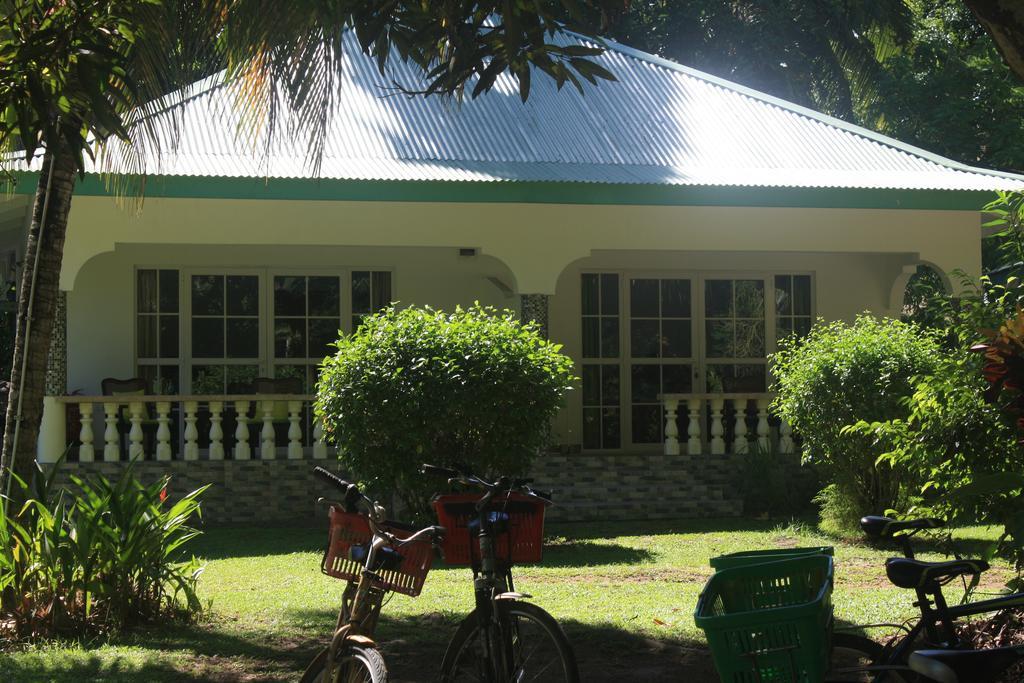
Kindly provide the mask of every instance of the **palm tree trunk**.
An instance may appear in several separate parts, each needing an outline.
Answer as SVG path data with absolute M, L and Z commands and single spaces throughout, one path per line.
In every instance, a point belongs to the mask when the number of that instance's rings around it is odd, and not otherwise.
M 40 174 L 23 261 L 10 389 L 3 442 L 2 463 L 28 482 L 32 475 L 42 414 L 48 356 L 59 289 L 59 282 L 68 217 L 75 184 L 76 159 L 65 152 L 47 150 Z M 8 490 L 9 472 L 6 468 L 0 472 L 4 491 Z

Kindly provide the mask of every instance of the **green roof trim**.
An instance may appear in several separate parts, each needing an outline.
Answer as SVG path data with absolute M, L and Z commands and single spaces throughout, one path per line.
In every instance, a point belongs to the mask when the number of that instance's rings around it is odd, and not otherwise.
M 774 207 L 980 211 L 995 195 L 989 191 L 829 188 L 642 185 L 559 182 L 479 182 L 309 179 L 268 179 L 176 176 L 148 178 L 144 196 L 170 198 L 423 202 L 612 205 Z M 99 176 L 90 175 L 76 185 L 76 194 L 83 196 L 104 196 L 112 194 Z M 16 194 L 31 194 L 35 192 L 36 173 L 19 173 Z

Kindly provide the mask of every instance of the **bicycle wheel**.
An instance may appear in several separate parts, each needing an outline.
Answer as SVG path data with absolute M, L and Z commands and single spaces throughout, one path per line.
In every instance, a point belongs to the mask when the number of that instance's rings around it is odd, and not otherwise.
M 507 651 L 508 670 L 502 671 L 500 654 L 492 658 L 487 655 L 499 645 L 491 648 L 481 630 L 476 612 L 471 613 L 460 625 L 448 646 L 442 664 L 441 683 L 510 683 L 579 683 L 579 677 L 576 661 L 570 644 L 558 622 L 544 610 L 533 604 L 500 600 L 497 605 L 501 633 L 492 639 Z
M 866 671 L 862 669 L 876 663 L 881 657 L 884 649 L 882 645 L 866 637 L 850 633 L 834 633 L 832 637 L 832 650 L 830 671 L 826 679 L 827 683 L 908 683 L 908 678 L 901 672 Z
M 337 673 L 332 681 L 327 680 L 325 669 L 327 657 L 327 649 L 322 650 L 307 668 L 300 683 L 387 683 L 388 675 L 385 663 L 378 649 L 354 645 L 350 645 L 342 652 L 337 665 Z

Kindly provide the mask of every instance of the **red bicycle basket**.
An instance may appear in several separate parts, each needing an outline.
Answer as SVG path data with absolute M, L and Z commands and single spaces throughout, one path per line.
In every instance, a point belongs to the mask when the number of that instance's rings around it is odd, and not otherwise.
M 329 576 L 350 581 L 358 581 L 364 568 L 362 564 L 349 559 L 349 552 L 352 547 L 371 543 L 372 535 L 367 518 L 361 514 L 345 512 L 332 506 L 329 512 L 330 526 L 328 546 L 321 566 L 323 573 Z M 433 548 L 430 540 L 422 540 L 394 548 L 403 558 L 401 565 L 397 570 L 382 570 L 377 572 L 382 588 L 414 597 L 419 596 L 433 560 Z M 400 539 L 409 538 L 414 532 L 385 525 L 387 531 Z
M 536 563 L 542 560 L 545 503 L 525 494 L 513 492 L 497 496 L 490 502 L 488 510 L 508 513 L 508 531 L 495 537 L 495 556 L 511 563 Z M 467 525 L 478 516 L 475 506 L 481 498 L 481 494 L 443 494 L 435 497 L 432 502 L 440 524 L 448 530 L 442 544 L 445 562 L 450 565 L 460 565 L 471 566 L 480 560 L 479 540 L 475 531 L 472 535 Z

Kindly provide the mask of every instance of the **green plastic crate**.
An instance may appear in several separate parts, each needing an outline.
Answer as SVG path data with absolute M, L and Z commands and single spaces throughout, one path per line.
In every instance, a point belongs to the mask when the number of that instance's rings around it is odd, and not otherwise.
M 834 556 L 834 550 L 833 546 L 822 546 L 818 547 L 776 548 L 763 550 L 743 551 L 718 556 L 710 559 L 710 566 L 716 570 L 730 569 L 737 567 L 783 560 L 806 555 L 821 555 Z
M 709 579 L 699 599 L 695 615 L 696 626 L 704 630 L 720 679 L 726 683 L 820 683 L 828 670 L 833 616 L 832 612 L 833 558 L 823 554 L 810 554 L 779 561 L 741 566 L 719 571 Z

